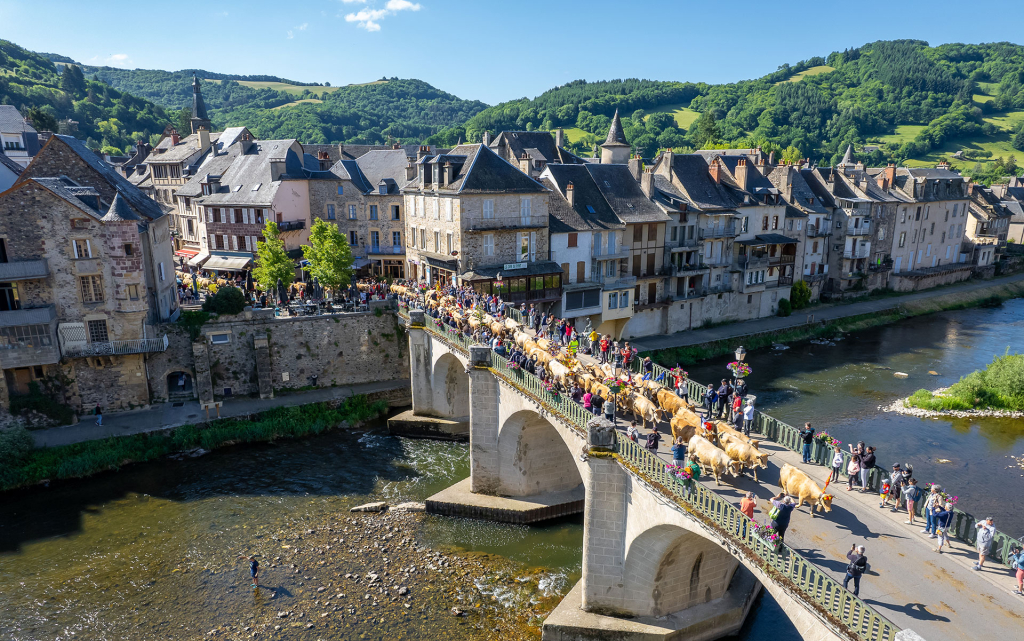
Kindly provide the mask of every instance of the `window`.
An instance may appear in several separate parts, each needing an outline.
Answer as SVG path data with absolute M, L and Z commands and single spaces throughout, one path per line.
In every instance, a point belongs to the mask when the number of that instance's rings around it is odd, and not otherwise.
M 352 204 L 351 206 L 350 204 L 348 209 L 349 215 L 349 219 L 352 220 L 356 220 L 357 218 L 356 209 L 356 205 Z
M 787 223 L 787 230 L 791 232 L 794 228 L 794 220 L 788 220 Z
M 454 251 L 453 233 L 449 232 L 446 235 L 447 247 L 447 251 L 449 255 Z
M 933 221 L 930 226 L 930 235 L 934 235 L 935 228 L 935 224 Z
M 339 184 L 337 188 L 337 195 L 343 195 L 344 191 L 344 186 Z
M 922 208 L 920 206 L 916 208 L 915 219 L 915 221 L 919 221 L 921 217 L 921 212 Z
M 906 222 L 907 214 L 907 210 L 905 206 L 902 211 L 900 220 L 901 224 Z
M 166 277 L 164 265 L 161 261 L 159 264 L 158 262 L 159 272 L 159 277 L 160 281 L 165 281 Z
M 138 285 L 132 284 L 133 285 L 128 285 L 127 290 L 128 296 L 130 300 L 139 300 Z
M 570 263 L 562 263 L 561 268 L 563 273 L 562 276 L 566 283 L 570 282 Z
M 520 208 L 521 224 L 526 225 L 531 224 L 532 216 L 531 205 L 532 207 L 532 199 L 529 197 L 521 197 Z
M 379 252 L 380 248 L 379 237 L 379 231 L 370 231 L 371 251 L 375 252 Z
M 12 311 L 20 309 L 20 303 L 17 286 L 17 282 L 4 282 L 0 284 L 0 311 Z
M 91 343 L 104 342 L 108 342 L 109 340 L 106 320 L 92 320 L 87 322 L 88 328 L 89 340 Z
M 958 204 L 954 204 L 953 212 L 953 216 L 954 218 L 957 216 L 959 204 L 957 203 Z
M 818 253 L 818 241 L 813 241 L 812 248 L 812 253 Z
M 449 221 L 453 221 L 453 203 L 451 198 L 445 200 L 446 219 Z
M 899 241 L 898 246 L 902 248 L 903 247 L 905 246 L 906 236 L 906 232 L 901 232 L 899 237 Z
M 125 243 L 123 247 L 124 251 L 126 257 L 132 257 L 135 253 L 134 247 L 132 243 Z
M 483 218 L 488 219 L 493 218 L 494 212 L 494 203 L 493 199 L 485 199 L 483 202 Z
M 779 227 L 779 218 L 777 215 L 772 217 L 772 230 L 777 230 Z
M 400 248 L 402 244 L 401 241 L 401 232 L 397 231 L 392 231 L 392 246 Z
M 948 246 L 947 245 L 946 250 L 945 258 L 948 259 L 950 258 L 951 248 L 952 247 Z
M 520 233 L 520 246 L 519 257 L 520 261 L 526 261 L 530 260 L 531 247 L 530 240 L 530 235 L 526 233 Z
M 621 292 L 619 304 L 619 308 L 627 308 L 629 301 L 629 291 Z
M 354 247 L 358 245 L 358 235 L 357 231 L 351 230 L 353 231 L 349 231 L 349 244 Z
M 77 239 L 73 241 L 73 250 L 75 259 L 86 258 L 92 258 L 90 241 L 87 239 Z
M 218 234 L 214 235 L 215 244 L 214 244 L 216 249 L 225 249 L 225 236 Z
M 16 326 L 0 328 L 0 349 L 32 348 L 50 346 L 52 345 L 52 338 L 47 325 L 28 325 L 26 326 Z M 41 379 L 41 368 L 38 368 L 36 377 Z
M 600 255 L 602 252 L 602 233 L 597 231 L 594 235 L 593 240 L 594 255 Z
M 677 227 L 672 227 L 671 234 L 671 241 L 677 241 L 678 237 L 678 232 L 679 228 Z
M 618 294 L 615 292 L 611 292 L 608 297 L 608 309 L 616 309 L 618 304 Z
M 379 185 L 379 194 L 382 195 L 386 195 L 387 193 L 387 186 L 386 184 L 383 184 Z
M 947 209 L 945 213 L 945 217 L 944 221 L 948 221 L 950 216 L 950 213 Z
M 434 231 L 434 249 L 436 253 L 441 253 L 440 238 L 440 231 Z
M 415 228 L 412 228 L 411 231 L 409 238 L 409 246 L 415 248 L 416 246 L 416 232 Z
M 641 225 L 634 225 L 633 232 L 633 241 L 634 243 L 638 242 L 642 242 L 643 226 Z
M 930 257 L 932 254 L 932 245 L 930 244 L 927 245 L 927 250 L 925 256 Z
M 942 232 L 941 234 L 941 238 L 940 243 L 944 243 L 945 241 L 946 236 L 946 232 Z
M 609 232 L 607 240 L 607 248 L 609 254 L 614 254 L 616 251 L 616 240 L 617 236 L 615 232 Z
M 234 209 L 234 223 L 238 224 L 242 224 L 246 222 L 246 212 L 242 209 Z
M 578 233 L 568 233 L 567 247 L 574 248 L 578 246 Z
M 336 220 L 335 205 L 331 204 L 327 204 L 327 220 Z
M 648 242 L 656 242 L 657 240 L 658 229 L 658 225 L 654 223 L 650 223 L 648 227 Z
M 218 333 L 216 334 L 209 334 L 209 337 L 211 344 L 226 344 L 230 342 L 230 333 Z M 339 191 L 341 188 L 339 186 Z
M 769 228 L 769 217 L 766 215 L 767 216 L 763 216 L 762 221 L 762 228 L 761 226 L 762 231 L 767 231 Z
M 420 233 L 420 245 L 421 249 L 425 249 L 427 248 L 426 241 L 426 230 L 421 228 Z
M 391 205 L 391 220 L 396 220 L 394 221 L 400 220 L 400 205 Z
M 591 307 L 595 307 L 600 305 L 600 289 L 590 289 L 590 290 L 571 292 L 566 293 L 566 310 L 573 310 Z
M 82 294 L 82 300 L 86 303 L 94 303 L 103 301 L 103 296 L 102 281 L 100 275 L 93 275 L 89 276 L 84 276 L 80 277 L 80 287 Z
M 576 282 L 586 282 L 586 265 L 585 261 L 577 261 L 577 267 Z
M 370 205 L 370 213 L 369 220 L 378 220 L 378 205 Z

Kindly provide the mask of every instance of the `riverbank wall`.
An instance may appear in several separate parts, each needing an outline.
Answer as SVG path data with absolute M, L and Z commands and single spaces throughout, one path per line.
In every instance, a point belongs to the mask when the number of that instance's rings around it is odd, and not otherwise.
M 678 363 L 692 363 L 733 353 L 738 346 L 742 345 L 749 350 L 767 347 L 777 343 L 787 343 L 831 336 L 888 324 L 909 318 L 942 311 L 949 311 L 999 303 L 1013 298 L 1024 297 L 1024 281 L 1009 283 L 1001 283 L 902 302 L 894 297 L 892 307 L 870 313 L 845 317 L 825 322 L 813 323 L 774 331 L 755 332 L 700 344 L 649 351 L 641 354 L 666 367 L 671 367 Z

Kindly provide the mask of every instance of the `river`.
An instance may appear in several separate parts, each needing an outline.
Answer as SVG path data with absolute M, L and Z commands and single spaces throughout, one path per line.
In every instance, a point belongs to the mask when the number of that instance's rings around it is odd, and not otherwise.
M 465 444 L 402 439 L 388 435 L 382 421 L 357 430 L 334 432 L 303 440 L 225 448 L 198 458 L 146 464 L 76 482 L 9 493 L 0 498 L 0 630 L 15 641 L 70 639 L 192 639 L 205 636 L 234 639 L 538 638 L 541 619 L 580 577 L 582 522 L 578 517 L 531 528 L 428 516 L 349 515 L 349 507 L 370 501 L 421 500 L 469 474 Z M 1004 530 L 1022 535 L 1024 521 L 1009 507 L 1020 485 L 1020 470 L 1009 469 L 1009 453 L 1021 454 L 1024 421 L 919 419 L 880 412 L 878 407 L 918 389 L 940 387 L 981 366 L 1024 336 L 1024 301 L 1014 300 L 1001 307 L 938 314 L 861 332 L 829 345 L 807 343 L 749 354 L 751 386 L 761 408 L 795 425 L 806 420 L 846 441 L 861 439 L 877 445 L 881 461 L 911 462 L 920 481 L 938 481 L 961 497 L 961 507 L 973 513 L 992 513 Z M 763 596 L 738 638 L 787 640 L 798 637 L 777 603 Z M 261 555 L 265 589 L 252 590 L 241 553 Z M 691 376 L 704 383 L 722 375 L 725 360 L 690 368 Z

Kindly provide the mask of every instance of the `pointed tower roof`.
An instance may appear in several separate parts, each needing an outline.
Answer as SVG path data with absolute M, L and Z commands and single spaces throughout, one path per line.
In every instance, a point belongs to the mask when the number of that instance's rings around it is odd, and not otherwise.
M 607 138 L 602 147 L 619 146 L 629 146 L 624 135 L 619 115 L 618 109 L 617 108 L 613 117 Z
M 121 195 L 119 191 L 115 196 L 108 211 L 101 219 L 102 222 L 124 222 L 138 219 L 138 216 L 133 212 L 125 199 Z
M 840 161 L 839 166 L 851 165 L 855 164 L 852 157 L 852 143 L 847 149 L 842 160 Z
M 195 119 L 209 120 L 207 110 L 202 96 L 199 82 L 197 76 L 194 74 L 192 86 L 193 88 L 193 95 L 192 118 Z

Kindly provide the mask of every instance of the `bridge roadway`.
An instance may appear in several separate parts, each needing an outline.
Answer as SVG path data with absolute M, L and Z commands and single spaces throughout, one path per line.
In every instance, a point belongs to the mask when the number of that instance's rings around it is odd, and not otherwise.
M 906 514 L 879 509 L 877 494 L 846 491 L 845 482 L 828 488 L 835 497 L 832 512 L 811 518 L 807 505 L 795 512 L 787 536 L 787 544 L 822 571 L 841 581 L 847 564 L 845 554 L 854 543 L 866 545 L 871 570 L 862 578 L 860 595 L 863 601 L 900 628 L 913 630 L 925 639 L 998 639 L 1019 628 L 1024 620 L 1024 600 L 1012 594 L 1015 582 L 1010 571 L 998 562 L 980 573 L 970 569 L 974 558 L 973 547 L 962 541 L 954 541 L 952 551 L 938 555 L 933 550 L 933 542 L 920 532 L 923 525 L 905 526 Z M 823 486 L 829 470 L 819 465 L 803 465 L 796 453 L 776 442 L 764 439 L 761 447 L 772 454 L 768 470 L 759 470 L 759 484 L 748 477 L 729 478 L 719 487 L 711 476 L 701 481 L 707 488 L 737 505 L 746 491 L 753 491 L 759 499 L 755 520 L 766 521 L 766 499 L 778 493 L 778 472 L 785 462 L 802 469 Z M 664 437 L 658 456 L 664 462 L 670 461 L 670 430 L 666 423 L 657 427 Z M 623 432 L 629 420 L 619 418 L 617 427 Z

